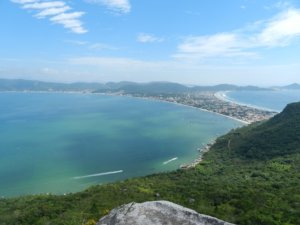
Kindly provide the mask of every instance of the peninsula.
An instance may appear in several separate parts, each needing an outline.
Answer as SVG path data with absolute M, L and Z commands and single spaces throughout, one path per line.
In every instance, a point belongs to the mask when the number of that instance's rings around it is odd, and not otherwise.
M 111 92 L 110 94 L 125 96 L 129 96 L 152 99 L 169 102 L 180 104 L 197 108 L 211 112 L 223 115 L 247 124 L 264 120 L 266 120 L 272 117 L 278 113 L 275 112 L 261 109 L 235 103 L 231 101 L 227 101 L 222 98 L 218 97 L 217 92 L 211 91 L 203 91 L 199 92 L 193 92 L 173 94 L 151 94 L 137 93 L 115 92 Z

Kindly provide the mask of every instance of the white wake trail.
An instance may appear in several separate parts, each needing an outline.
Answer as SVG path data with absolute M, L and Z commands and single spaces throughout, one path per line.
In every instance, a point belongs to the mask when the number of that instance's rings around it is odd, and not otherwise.
M 167 161 L 163 162 L 163 165 L 165 165 L 169 163 L 178 159 L 178 157 L 174 157 L 176 158 L 173 158 Z
M 119 171 L 115 171 L 105 172 L 101 173 L 93 174 L 82 176 L 73 177 L 73 179 L 80 179 L 94 177 L 109 175 L 114 174 L 121 173 L 124 171 L 122 170 L 117 170 Z

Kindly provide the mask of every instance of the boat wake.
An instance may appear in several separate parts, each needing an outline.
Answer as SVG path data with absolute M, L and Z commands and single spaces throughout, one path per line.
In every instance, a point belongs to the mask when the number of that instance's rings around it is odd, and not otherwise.
M 176 158 L 173 158 L 167 161 L 163 162 L 163 165 L 165 165 L 169 163 L 178 159 L 178 157 L 174 157 Z
M 94 177 L 109 175 L 114 174 L 121 173 L 124 171 L 122 170 L 117 170 L 119 171 L 115 171 L 105 172 L 101 173 L 93 174 L 82 176 L 73 177 L 73 179 L 80 179 Z

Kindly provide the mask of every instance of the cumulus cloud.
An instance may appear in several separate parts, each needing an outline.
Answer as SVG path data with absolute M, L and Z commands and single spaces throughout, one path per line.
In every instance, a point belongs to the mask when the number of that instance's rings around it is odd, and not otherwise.
M 295 38 L 300 36 L 300 10 L 298 9 L 288 9 L 288 10 L 280 14 L 274 18 L 267 22 L 265 28 L 257 35 L 256 42 L 257 40 L 260 45 L 270 46 L 268 47 L 284 46 L 288 45 Z
M 184 42 L 178 46 L 178 51 L 183 54 L 189 54 L 190 56 L 203 57 L 211 57 L 219 55 L 228 56 L 236 56 L 246 54 L 242 50 L 242 45 L 241 41 L 237 35 L 233 33 L 222 33 L 209 36 L 205 36 L 189 37 L 185 38 Z
M 23 9 L 28 10 L 34 10 L 38 12 L 33 16 L 40 19 L 48 17 L 50 21 L 54 23 L 63 25 L 64 27 L 74 33 L 81 34 L 86 33 L 87 31 L 83 26 L 83 24 L 80 19 L 85 13 L 83 12 L 67 12 L 73 9 L 69 6 L 63 1 L 55 1 L 47 0 L 49 1 L 31 0 L 10 0 L 15 3 L 21 4 Z
M 250 33 L 247 29 L 242 29 L 235 31 L 225 33 L 221 33 L 205 36 L 193 36 L 187 37 L 177 46 L 177 53 L 173 56 L 176 58 L 182 58 L 197 59 L 215 57 L 253 56 L 257 56 L 256 49 L 259 48 L 271 48 L 288 46 L 296 39 L 300 36 L 300 10 L 295 8 L 288 8 L 271 19 L 254 23 L 253 28 Z
M 122 14 L 129 13 L 131 10 L 131 5 L 129 1 L 130 0 L 84 0 L 89 3 L 100 4 L 105 6 L 109 8 L 109 9 L 114 11 L 118 13 L 124 13 Z
M 153 35 L 152 34 L 140 33 L 137 37 L 137 41 L 142 43 L 146 43 L 161 42 L 163 41 L 163 38 L 160 38 Z

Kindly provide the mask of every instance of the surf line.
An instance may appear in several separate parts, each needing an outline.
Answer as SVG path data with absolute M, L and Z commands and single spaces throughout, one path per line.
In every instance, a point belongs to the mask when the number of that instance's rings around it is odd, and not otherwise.
M 163 165 L 165 165 L 169 163 L 178 159 L 178 157 L 174 157 L 176 158 L 173 158 L 167 161 L 163 162 Z
M 122 170 L 117 170 L 119 171 L 115 171 L 105 172 L 101 173 L 93 174 L 82 176 L 73 177 L 73 179 L 80 179 L 93 177 L 102 176 L 114 174 L 121 173 L 124 171 Z

